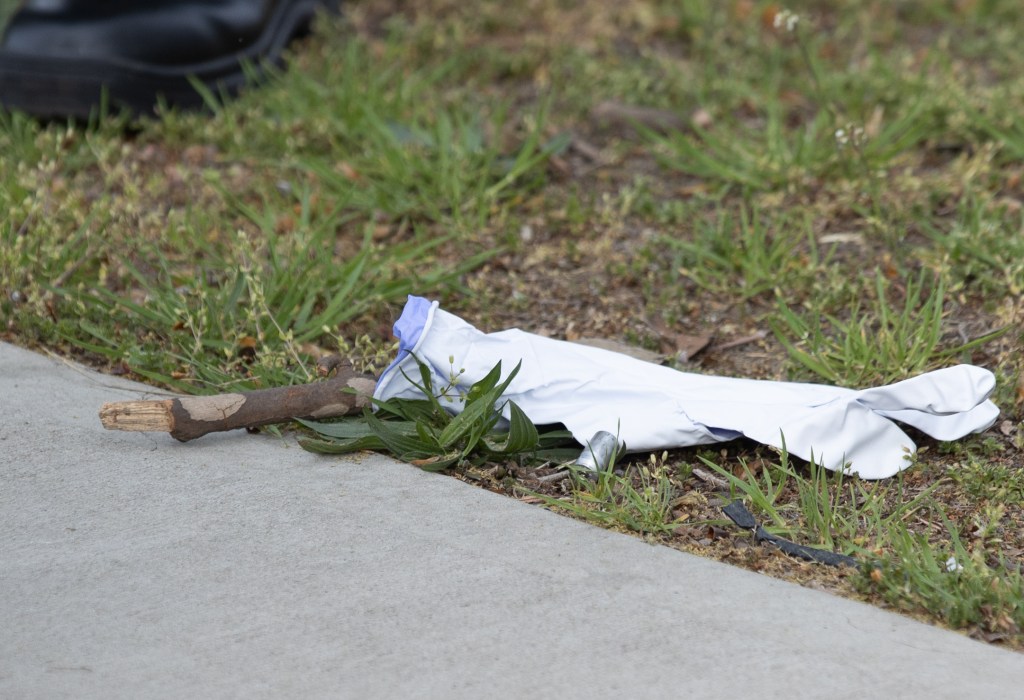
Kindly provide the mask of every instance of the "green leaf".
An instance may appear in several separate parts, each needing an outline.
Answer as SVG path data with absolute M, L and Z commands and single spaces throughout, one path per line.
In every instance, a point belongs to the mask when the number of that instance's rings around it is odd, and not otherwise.
M 496 404 L 520 370 L 521 362 L 502 380 L 500 362 L 468 390 L 465 410 L 456 415 L 434 408 L 441 405 L 435 397 L 431 399 L 374 401 L 378 413 L 367 411 L 360 418 L 324 423 L 307 420 L 297 421 L 317 434 L 317 438 L 306 438 L 301 441 L 303 447 L 316 452 L 342 454 L 362 449 L 371 449 L 387 451 L 428 471 L 440 471 L 464 459 L 485 459 L 496 456 L 507 457 L 537 450 L 543 446 L 549 450 L 567 444 L 575 445 L 563 454 L 570 458 L 579 451 L 570 433 L 558 426 L 541 435 L 523 411 L 514 402 L 508 401 L 509 429 L 496 434 L 493 429 L 501 420 L 504 407 Z M 431 388 L 430 368 L 419 362 L 423 383 L 420 389 Z
M 294 420 L 312 430 L 322 437 L 341 439 L 356 439 L 375 435 L 364 419 L 360 417 L 337 422 L 325 423 L 300 419 Z M 415 435 L 417 430 L 416 423 L 411 421 L 388 421 L 389 428 L 406 435 Z
M 435 456 L 438 452 L 435 447 L 424 442 L 417 437 L 407 436 L 396 430 L 391 430 L 387 422 L 382 421 L 368 411 L 364 416 L 373 433 L 385 444 L 387 450 L 404 460 L 419 459 Z
M 562 429 L 547 429 L 539 433 L 539 445 L 543 448 L 549 448 L 560 447 L 570 445 L 576 446 L 578 444 L 570 431 Z
M 474 435 L 476 440 L 471 440 L 467 448 L 472 449 L 476 443 L 491 427 L 479 432 L 481 421 L 487 421 L 495 412 L 495 404 L 499 398 L 517 374 L 521 366 L 521 362 L 517 364 L 506 380 L 499 385 L 495 386 L 501 373 L 501 362 L 499 361 L 485 377 L 473 385 L 468 393 L 464 410 L 452 419 L 439 436 L 439 441 L 442 447 L 447 448 L 458 443 L 468 436 Z
M 339 441 L 331 441 L 305 437 L 298 440 L 300 446 L 309 451 L 324 454 L 346 454 L 359 451 L 378 451 L 386 449 L 386 444 L 376 436 L 369 436 L 361 438 Z
M 500 455 L 510 455 L 533 450 L 539 446 L 539 435 L 537 429 L 518 405 L 509 400 L 508 404 L 510 415 L 510 427 L 502 442 L 487 441 L 487 447 L 494 453 Z
M 433 448 L 440 448 L 440 444 L 436 433 L 426 422 L 415 422 L 415 433 L 423 443 L 429 445 Z
M 441 417 L 447 413 L 435 395 L 434 390 L 431 371 L 429 366 L 414 356 L 417 362 L 421 377 L 422 385 L 416 385 L 419 390 L 427 397 L 427 401 L 437 417 Z
M 493 402 L 488 403 L 484 400 L 478 400 L 472 403 L 468 403 L 465 409 L 453 418 L 451 422 L 444 428 L 438 437 L 439 445 L 446 449 L 461 442 L 471 434 L 481 421 L 486 419 L 494 410 Z
M 455 454 L 439 455 L 419 460 L 413 460 L 412 463 L 425 471 L 434 472 L 442 471 L 452 465 L 458 462 L 462 457 L 461 453 L 453 453 Z
M 501 362 L 499 361 L 485 377 L 473 384 L 467 393 L 466 398 L 467 403 L 476 401 L 486 393 L 492 391 L 499 382 L 501 374 Z
M 384 401 L 373 399 L 374 405 L 378 408 L 377 415 L 385 417 L 392 416 L 410 422 L 426 422 L 431 423 L 436 419 L 432 403 L 423 399 L 399 399 L 395 398 Z

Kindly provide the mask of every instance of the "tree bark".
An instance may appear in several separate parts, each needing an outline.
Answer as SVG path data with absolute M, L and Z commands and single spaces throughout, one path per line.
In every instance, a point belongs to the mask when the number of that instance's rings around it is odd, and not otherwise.
M 189 396 L 163 400 L 117 402 L 104 404 L 98 413 L 104 428 L 114 430 L 167 432 L 180 441 L 188 441 L 209 433 L 286 422 L 295 418 L 326 418 L 358 413 L 369 404 L 375 385 L 374 377 L 345 368 L 327 380 L 303 385 L 207 396 Z

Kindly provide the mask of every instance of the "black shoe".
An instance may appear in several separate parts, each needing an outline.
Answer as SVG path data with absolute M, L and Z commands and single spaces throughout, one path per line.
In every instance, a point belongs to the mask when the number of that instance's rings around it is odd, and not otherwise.
M 282 50 L 294 38 L 306 32 L 318 8 L 337 11 L 341 0 L 28 0 L 15 14 L 0 42 L 0 105 L 9 110 L 21 110 L 38 117 L 88 117 L 100 105 L 103 94 L 112 108 L 126 107 L 135 113 L 152 113 L 160 95 L 169 105 L 190 108 L 202 105 L 202 98 L 189 79 L 198 80 L 215 94 L 233 94 L 248 81 L 247 62 L 258 71 L 261 62 L 280 63 Z

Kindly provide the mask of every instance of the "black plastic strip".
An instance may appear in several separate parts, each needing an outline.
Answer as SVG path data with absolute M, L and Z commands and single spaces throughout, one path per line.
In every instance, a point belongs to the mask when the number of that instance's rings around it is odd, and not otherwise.
M 798 544 L 769 533 L 759 525 L 754 517 L 740 500 L 735 500 L 723 508 L 723 512 L 740 528 L 752 531 L 757 542 L 766 541 L 776 546 L 785 553 L 808 561 L 812 561 L 834 566 L 858 566 L 857 560 L 852 557 L 824 550 L 813 548 Z

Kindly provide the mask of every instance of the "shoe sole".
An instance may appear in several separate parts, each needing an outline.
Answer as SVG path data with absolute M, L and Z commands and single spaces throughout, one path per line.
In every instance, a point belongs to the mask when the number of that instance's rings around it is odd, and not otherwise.
M 158 94 L 170 105 L 191 109 L 204 106 L 204 97 L 192 82 L 196 80 L 214 95 L 234 95 L 244 87 L 263 77 L 265 64 L 282 66 L 282 52 L 293 39 L 307 33 L 318 9 L 336 12 L 341 8 L 339 1 L 306 0 L 281 4 L 258 39 L 244 50 L 226 58 L 192 65 L 169 67 L 118 60 L 42 58 L 8 52 L 0 52 L 0 91 L 3 107 L 10 111 L 18 110 L 40 118 L 68 117 L 88 119 L 106 104 L 115 109 L 124 107 L 135 115 L 155 113 Z

